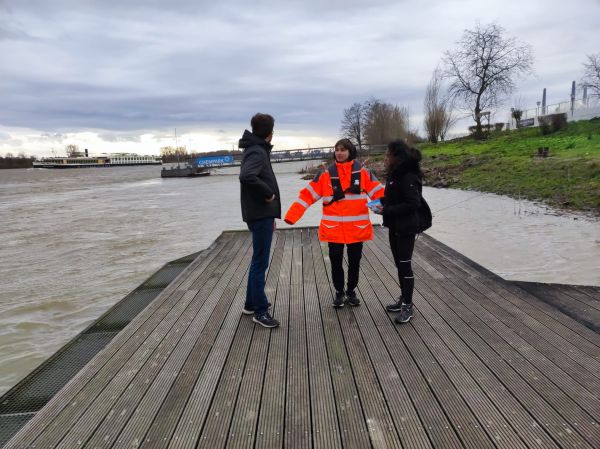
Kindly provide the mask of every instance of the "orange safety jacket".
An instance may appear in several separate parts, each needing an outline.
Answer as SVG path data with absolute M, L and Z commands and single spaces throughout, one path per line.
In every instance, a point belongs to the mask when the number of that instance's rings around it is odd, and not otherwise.
M 381 198 L 384 194 L 384 188 L 374 175 L 359 164 L 360 180 L 360 193 L 345 193 L 345 197 L 332 202 L 334 193 L 331 176 L 328 170 L 320 171 L 305 189 L 301 190 L 297 199 L 290 207 L 285 216 L 285 221 L 290 224 L 296 223 L 310 206 L 320 199 L 323 199 L 323 213 L 319 228 L 319 239 L 322 241 L 346 244 L 372 240 L 372 226 L 367 205 L 368 198 L 373 200 Z M 349 191 L 354 160 L 342 163 L 335 162 L 340 182 L 343 190 Z

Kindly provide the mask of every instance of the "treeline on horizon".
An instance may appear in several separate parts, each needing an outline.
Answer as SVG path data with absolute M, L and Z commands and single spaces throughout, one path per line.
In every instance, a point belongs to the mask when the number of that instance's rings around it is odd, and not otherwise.
M 212 152 L 194 152 L 188 153 L 185 147 L 165 147 L 161 149 L 161 158 L 164 163 L 170 163 L 183 162 L 200 157 L 211 156 L 234 155 L 243 153 L 239 150 L 231 151 L 223 150 Z M 33 162 L 39 159 L 37 157 L 21 154 L 17 156 L 13 156 L 9 153 L 4 157 L 0 156 L 0 169 L 16 169 L 29 168 L 33 167 Z M 70 154 L 66 157 L 74 157 L 78 154 Z
M 33 166 L 33 162 L 37 159 L 35 157 L 31 157 L 23 155 L 16 156 L 16 157 L 8 155 L 5 157 L 0 156 L 0 169 L 9 169 L 30 168 Z

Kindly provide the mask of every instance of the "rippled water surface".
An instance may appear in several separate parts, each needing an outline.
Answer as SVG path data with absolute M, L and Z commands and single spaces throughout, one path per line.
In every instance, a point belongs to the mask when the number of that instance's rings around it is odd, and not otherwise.
M 225 229 L 244 229 L 239 204 L 238 168 L 223 169 L 206 178 L 161 180 L 159 167 L 121 167 L 71 170 L 0 170 L 0 221 L 2 232 L 0 250 L 0 395 L 4 392 L 165 263 L 205 248 Z M 558 216 L 551 211 L 531 203 L 490 194 L 425 188 L 425 194 L 434 212 L 434 226 L 428 233 L 489 269 L 508 279 L 592 285 L 600 285 L 600 225 L 597 221 L 575 216 Z M 297 173 L 303 163 L 275 164 L 285 211 L 305 182 Z M 315 205 L 309 211 L 298 225 L 317 225 L 322 207 Z M 380 217 L 374 217 L 374 223 L 380 223 Z

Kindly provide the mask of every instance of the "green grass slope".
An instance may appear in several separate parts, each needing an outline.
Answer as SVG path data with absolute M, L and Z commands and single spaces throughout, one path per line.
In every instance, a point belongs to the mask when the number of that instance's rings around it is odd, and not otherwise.
M 422 165 L 425 172 L 427 184 L 433 186 L 472 189 L 540 201 L 555 207 L 600 215 L 600 118 L 569 123 L 566 129 L 544 136 L 535 128 L 507 131 L 491 135 L 489 139 L 479 142 L 470 137 L 437 144 L 425 144 L 419 145 L 424 157 Z M 539 147 L 549 147 L 549 157 L 538 157 Z

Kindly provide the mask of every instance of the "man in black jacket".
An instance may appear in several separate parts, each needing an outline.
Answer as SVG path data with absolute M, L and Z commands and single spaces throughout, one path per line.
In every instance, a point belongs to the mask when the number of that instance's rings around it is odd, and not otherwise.
M 275 224 L 275 218 L 281 218 L 281 207 L 279 189 L 270 161 L 270 154 L 272 147 L 270 143 L 273 135 L 274 121 L 273 117 L 267 114 L 258 113 L 251 118 L 252 133 L 246 130 L 239 142 L 239 147 L 243 149 L 243 156 L 239 178 L 241 186 L 241 201 L 242 217 L 252 234 L 253 252 L 248 278 L 246 301 L 242 313 L 248 315 L 253 314 L 253 321 L 267 328 L 273 328 L 279 326 L 279 322 L 270 315 L 269 310 L 270 305 L 265 294 L 265 274 L 268 267 L 270 250 Z

